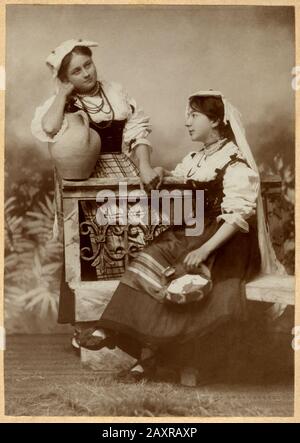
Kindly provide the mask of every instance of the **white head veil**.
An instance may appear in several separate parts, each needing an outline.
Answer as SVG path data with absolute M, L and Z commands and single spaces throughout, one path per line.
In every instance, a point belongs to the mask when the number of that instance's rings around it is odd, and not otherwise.
M 259 173 L 257 165 L 255 161 L 251 150 L 247 141 L 244 128 L 242 124 L 239 111 L 225 98 L 221 92 L 217 91 L 199 91 L 191 95 L 189 99 L 193 97 L 206 96 L 221 97 L 224 107 L 224 122 L 225 124 L 229 123 L 235 137 L 236 143 L 239 149 L 251 168 Z M 287 273 L 284 267 L 277 258 L 273 248 L 265 218 L 261 193 L 260 189 L 257 201 L 257 213 L 258 233 L 258 237 L 261 256 L 261 272 L 267 274 L 275 273 L 283 275 Z

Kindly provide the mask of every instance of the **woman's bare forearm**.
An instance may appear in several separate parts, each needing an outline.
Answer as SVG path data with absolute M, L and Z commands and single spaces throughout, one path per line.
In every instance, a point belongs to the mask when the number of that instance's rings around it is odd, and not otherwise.
M 148 145 L 140 144 L 135 148 L 135 154 L 139 164 L 139 169 L 141 170 L 149 168 L 153 168 L 151 167 L 150 154 L 150 150 Z
M 237 226 L 225 222 L 211 238 L 205 243 L 205 247 L 211 252 L 212 252 L 221 246 L 225 243 L 239 230 Z
M 228 241 L 239 229 L 235 226 L 225 222 L 218 230 L 208 241 L 198 248 L 188 253 L 184 259 L 184 264 L 187 270 L 192 270 L 196 268 L 201 263 L 206 261 L 211 253 L 217 249 L 222 245 Z
M 140 170 L 146 168 L 152 168 L 151 164 L 150 155 L 150 150 L 148 145 L 145 145 L 141 144 L 136 147 L 136 156 L 138 160 Z M 155 169 L 160 169 L 164 172 L 163 173 L 164 176 L 168 176 L 172 175 L 171 171 L 169 171 L 162 167 L 158 166 L 153 168 Z
M 44 116 L 42 120 L 42 128 L 49 136 L 53 136 L 58 133 L 62 125 L 63 120 L 64 116 L 64 111 L 67 95 L 60 93 L 55 98 L 52 104 L 47 112 Z

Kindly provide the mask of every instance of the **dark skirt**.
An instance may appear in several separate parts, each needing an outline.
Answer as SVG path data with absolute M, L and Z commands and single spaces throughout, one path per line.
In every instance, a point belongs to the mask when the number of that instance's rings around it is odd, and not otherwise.
M 149 347 L 157 351 L 164 349 L 175 343 L 183 347 L 211 333 L 226 322 L 246 320 L 246 313 L 245 282 L 259 272 L 260 266 L 260 257 L 256 225 L 251 221 L 249 233 L 238 232 L 228 241 L 216 251 L 214 260 L 211 270 L 213 288 L 208 297 L 201 302 L 197 302 L 184 305 L 174 305 L 157 300 L 141 287 L 131 285 L 132 275 L 127 279 L 126 272 L 112 298 L 102 315 L 97 325 L 116 334 L 116 344 L 130 354 L 136 357 L 141 347 Z M 206 223 L 204 233 L 197 237 L 186 237 L 184 229 L 170 229 L 162 234 L 148 247 L 143 250 L 165 266 L 167 262 L 171 265 L 182 262 L 189 251 L 197 248 L 208 240 L 221 226 L 214 220 Z M 136 282 L 140 281 L 137 276 Z

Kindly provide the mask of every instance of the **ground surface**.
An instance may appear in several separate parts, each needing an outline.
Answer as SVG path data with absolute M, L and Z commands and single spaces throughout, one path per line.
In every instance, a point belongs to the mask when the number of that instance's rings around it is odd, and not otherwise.
M 6 415 L 17 416 L 23 415 L 30 416 L 178 416 L 293 416 L 293 378 L 290 370 L 283 370 L 268 372 L 252 361 L 247 377 L 238 375 L 233 378 L 225 379 L 219 376 L 193 389 L 181 387 L 171 379 L 167 382 L 143 382 L 132 384 L 125 384 L 115 381 L 112 374 L 106 371 L 96 372 L 82 365 L 79 358 L 71 351 L 68 335 L 53 335 L 17 336 L 7 337 L 5 356 L 5 399 Z M 279 359 L 285 358 L 282 354 Z

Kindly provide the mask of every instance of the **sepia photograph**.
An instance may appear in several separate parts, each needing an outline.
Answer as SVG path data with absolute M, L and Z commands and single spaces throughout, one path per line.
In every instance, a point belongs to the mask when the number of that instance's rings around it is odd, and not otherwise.
M 154 418 L 282 417 L 294 417 L 295 342 L 297 328 L 295 324 L 295 95 L 300 83 L 296 62 L 295 6 L 206 5 L 6 4 L 5 76 L 4 321 L 5 334 L 4 375 L 5 417 L 73 417 Z

